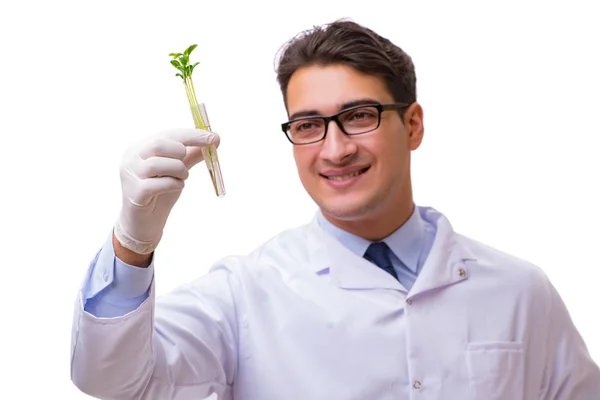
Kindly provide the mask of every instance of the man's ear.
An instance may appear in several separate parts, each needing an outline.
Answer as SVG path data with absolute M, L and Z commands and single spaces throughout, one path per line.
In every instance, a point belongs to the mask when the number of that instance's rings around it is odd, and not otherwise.
M 407 110 L 404 115 L 406 133 L 407 135 L 407 143 L 410 150 L 416 150 L 420 145 L 422 141 L 424 133 L 423 110 L 420 104 L 414 102 Z

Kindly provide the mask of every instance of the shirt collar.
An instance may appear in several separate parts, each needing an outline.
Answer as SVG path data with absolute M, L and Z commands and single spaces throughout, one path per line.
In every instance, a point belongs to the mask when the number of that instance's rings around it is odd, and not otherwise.
M 403 225 L 387 237 L 381 240 L 387 244 L 392 251 L 408 268 L 414 272 L 418 271 L 418 262 L 424 238 L 424 231 L 425 227 L 417 206 L 415 205 L 411 216 Z M 323 216 L 321 210 L 317 214 L 317 219 L 319 226 L 334 237 L 358 256 L 363 257 L 368 247 L 372 242 L 356 235 L 350 233 L 332 224 Z

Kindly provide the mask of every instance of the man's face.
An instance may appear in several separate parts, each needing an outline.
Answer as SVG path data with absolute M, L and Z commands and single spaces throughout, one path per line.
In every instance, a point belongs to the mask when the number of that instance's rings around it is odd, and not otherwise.
M 406 207 L 412 207 L 412 194 L 410 182 L 410 151 L 418 147 L 422 133 L 418 126 L 414 135 L 409 132 L 415 130 L 415 125 L 411 120 L 404 124 L 396 110 L 382 112 L 380 125 L 376 130 L 359 135 L 349 136 L 343 133 L 335 122 L 329 122 L 326 138 L 322 141 L 306 145 L 294 145 L 293 151 L 300 179 L 307 192 L 322 210 L 326 218 L 340 226 L 347 224 L 367 222 L 372 223 L 405 212 Z M 394 103 L 393 98 L 380 78 L 365 75 L 348 66 L 334 65 L 330 66 L 311 66 L 296 70 L 288 84 L 287 99 L 288 114 L 292 118 L 298 113 L 314 110 L 318 115 L 325 116 L 335 114 L 343 109 L 342 105 L 358 100 L 371 99 L 373 103 Z M 420 116 L 419 105 L 416 116 Z

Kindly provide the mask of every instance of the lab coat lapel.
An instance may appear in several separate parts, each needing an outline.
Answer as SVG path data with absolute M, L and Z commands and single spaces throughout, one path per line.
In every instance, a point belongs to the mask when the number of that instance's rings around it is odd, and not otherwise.
M 434 242 L 428 256 L 418 277 L 408 295 L 410 297 L 416 296 L 420 293 L 451 285 L 464 281 L 469 278 L 469 261 L 476 261 L 476 257 L 468 247 L 460 241 L 460 236 L 453 229 L 447 218 L 442 214 L 431 208 L 422 208 L 421 212 L 424 219 L 435 225 L 437 230 Z
M 315 272 L 322 273 L 328 273 L 332 282 L 342 288 L 349 289 L 375 289 L 380 288 L 398 290 L 405 290 L 397 280 L 389 274 L 370 262 L 354 253 L 335 238 L 319 227 L 316 216 L 308 227 L 310 231 L 306 237 L 309 241 L 310 263 Z

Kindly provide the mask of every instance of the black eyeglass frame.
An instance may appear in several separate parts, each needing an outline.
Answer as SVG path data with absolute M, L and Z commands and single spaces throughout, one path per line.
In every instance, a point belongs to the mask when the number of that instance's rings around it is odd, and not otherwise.
M 334 121 L 343 133 L 350 136 L 355 136 L 371 132 L 379 128 L 381 121 L 381 115 L 383 111 L 396 110 L 409 107 L 411 105 L 407 103 L 390 103 L 384 104 L 374 103 L 372 104 L 362 104 L 347 108 L 331 116 L 308 116 L 294 119 L 281 124 L 281 128 L 287 139 L 294 145 L 304 145 L 316 143 L 325 139 L 330 122 Z M 375 127 L 366 131 L 358 133 L 350 133 L 346 132 L 339 118 L 339 116 L 353 110 L 358 109 L 365 108 L 367 107 L 372 107 L 378 109 L 378 121 Z M 323 120 L 325 128 L 322 137 L 311 142 L 297 143 L 293 141 L 288 134 L 288 131 L 291 124 L 298 121 L 309 120 L 315 120 L 313 119 Z

